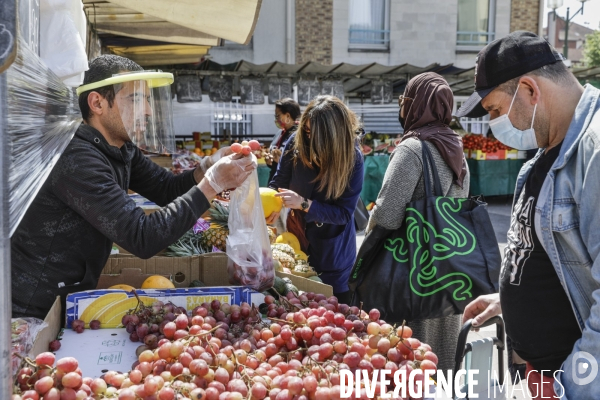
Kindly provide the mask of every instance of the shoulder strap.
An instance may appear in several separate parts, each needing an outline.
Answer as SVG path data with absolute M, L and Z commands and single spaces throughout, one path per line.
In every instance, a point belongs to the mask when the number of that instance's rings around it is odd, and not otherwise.
M 422 148 L 423 166 L 424 185 L 425 189 L 426 197 L 432 197 L 432 195 L 438 197 L 444 196 L 438 174 L 436 165 L 430 150 L 427 145 L 425 141 L 421 141 Z M 434 192 L 432 193 L 431 183 L 429 177 L 429 167 L 431 167 L 434 187 Z

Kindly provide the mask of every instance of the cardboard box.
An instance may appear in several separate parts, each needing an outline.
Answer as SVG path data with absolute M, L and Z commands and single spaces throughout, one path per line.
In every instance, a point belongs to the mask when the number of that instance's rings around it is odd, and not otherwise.
M 74 320 L 80 319 L 87 323 L 93 320 L 99 320 L 103 329 L 112 329 L 120 326 L 123 315 L 130 310 L 138 307 L 138 299 L 133 293 L 122 290 L 110 289 L 97 289 L 69 294 L 66 299 L 66 327 L 70 328 Z M 263 295 L 250 289 L 237 286 L 224 286 L 222 287 L 184 288 L 166 289 L 136 289 L 139 300 L 149 307 L 154 301 L 171 302 L 179 307 L 183 307 L 189 312 L 205 302 L 210 302 L 216 299 L 224 303 L 235 304 L 239 305 L 244 302 L 259 305 L 265 300 Z
M 61 302 L 60 297 L 57 296 L 50 310 L 44 320 L 47 325 L 38 334 L 34 342 L 31 352 L 34 357 L 43 352 L 49 351 L 49 343 L 57 338 L 62 326 L 61 319 Z
M 61 343 L 61 348 L 55 352 L 56 359 L 72 356 L 78 360 L 79 367 L 84 377 L 97 378 L 110 370 L 124 372 L 130 371 L 133 364 L 137 361 L 136 350 L 142 343 L 138 342 L 133 342 L 129 339 L 129 335 L 124 329 L 108 329 L 90 330 L 86 329 L 81 335 L 72 330 L 65 330 L 62 336 Z M 81 356 L 83 348 L 85 351 L 85 356 Z
M 102 272 L 103 275 L 120 275 L 124 269 L 133 268 L 139 269 L 142 274 L 151 275 L 159 275 L 172 276 L 172 281 L 176 287 L 189 287 L 193 280 L 199 280 L 207 284 L 203 279 L 202 270 L 202 256 L 184 257 L 165 257 L 159 256 L 144 260 L 131 255 L 121 254 L 110 256 Z M 226 274 L 227 258 L 217 265 Z M 118 281 L 117 277 L 112 281 Z
M 229 286 L 227 267 L 228 258 L 226 253 L 209 253 L 191 257 L 155 257 L 145 260 L 136 257 L 123 255 L 114 255 L 110 257 L 101 274 L 119 275 L 126 268 L 139 268 L 143 274 L 172 276 L 175 287 L 189 287 L 192 280 L 198 280 L 209 286 Z M 334 294 L 331 286 L 305 278 L 277 271 L 276 275 L 282 278 L 288 277 L 299 290 L 307 292 L 312 292 L 330 296 Z
M 506 159 L 518 159 L 518 151 L 516 150 L 507 150 L 506 153 Z
M 495 152 L 488 152 L 486 153 L 481 150 L 474 150 L 472 153 L 473 158 L 477 160 L 504 160 L 506 157 L 506 150 L 499 150 Z
M 140 288 L 146 279 L 149 277 L 158 274 L 145 274 L 138 268 L 123 268 L 120 274 L 110 275 L 105 274 L 101 275 L 98 282 L 97 289 L 107 289 L 115 285 L 122 284 L 130 285 L 135 288 Z M 169 275 L 160 275 L 172 281 L 173 281 L 173 276 Z

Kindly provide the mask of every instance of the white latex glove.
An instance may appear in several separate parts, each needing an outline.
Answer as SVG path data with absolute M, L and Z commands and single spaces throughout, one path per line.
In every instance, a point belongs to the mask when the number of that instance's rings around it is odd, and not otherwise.
M 200 163 L 200 167 L 203 173 L 206 174 L 206 171 L 218 161 L 222 158 L 229 155 L 233 154 L 232 149 L 228 146 L 219 149 L 219 150 L 210 156 L 205 156 Z
M 238 188 L 257 167 L 257 158 L 252 154 L 245 156 L 238 154 L 233 155 L 224 156 L 208 169 L 205 174 L 205 177 L 211 186 L 217 193 L 221 193 L 226 190 Z

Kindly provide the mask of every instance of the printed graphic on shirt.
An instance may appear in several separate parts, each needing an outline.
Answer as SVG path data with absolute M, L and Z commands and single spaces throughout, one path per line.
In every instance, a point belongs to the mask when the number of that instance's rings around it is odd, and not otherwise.
M 524 203 L 524 197 L 525 189 L 520 197 L 515 207 L 515 210 L 511 219 L 511 224 L 507 236 L 508 244 L 504 251 L 502 271 L 503 278 L 510 273 L 510 284 L 518 286 L 520 285 L 524 266 L 534 248 L 533 233 L 533 205 L 535 201 L 535 197 L 529 197 Z

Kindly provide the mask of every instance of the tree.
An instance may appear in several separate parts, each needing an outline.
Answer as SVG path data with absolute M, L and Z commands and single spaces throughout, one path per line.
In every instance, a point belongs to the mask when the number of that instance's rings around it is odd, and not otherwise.
M 584 51 L 585 62 L 590 66 L 600 66 L 600 31 L 595 31 L 594 33 L 586 36 L 586 41 Z

